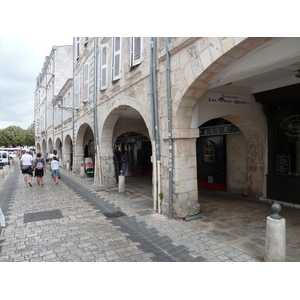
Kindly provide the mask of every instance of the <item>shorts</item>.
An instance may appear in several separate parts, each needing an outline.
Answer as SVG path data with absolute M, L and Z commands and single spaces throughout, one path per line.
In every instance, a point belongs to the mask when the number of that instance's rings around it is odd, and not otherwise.
M 59 176 L 60 178 L 60 173 L 58 169 L 54 169 L 56 170 L 52 170 L 52 176 Z
M 24 176 L 29 175 L 29 176 L 33 176 L 33 172 L 32 167 L 31 165 L 28 166 L 27 167 L 26 165 L 27 169 L 22 169 L 22 172 Z M 25 164 L 24 166 L 25 168 Z

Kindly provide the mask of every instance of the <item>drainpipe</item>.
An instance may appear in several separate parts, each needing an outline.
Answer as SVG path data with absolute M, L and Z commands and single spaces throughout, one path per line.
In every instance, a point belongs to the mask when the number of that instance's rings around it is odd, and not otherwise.
M 167 92 L 168 114 L 168 126 L 169 148 L 169 213 L 168 215 L 169 219 L 172 219 L 173 211 L 173 148 L 172 127 L 172 107 L 171 90 L 170 69 L 170 64 L 169 43 L 169 39 L 170 38 L 166 37 L 166 66 Z
M 72 173 L 75 173 L 74 168 L 75 157 L 74 148 L 75 141 L 74 124 L 74 112 L 75 108 L 74 104 L 74 100 L 75 86 L 74 88 L 75 82 L 75 77 L 74 79 L 75 71 L 75 57 L 74 53 L 75 49 L 74 50 L 75 41 L 75 37 L 73 37 L 73 77 L 72 94 L 72 108 L 73 106 L 72 113 L 72 150 L 71 148 L 72 154 Z
M 100 164 L 99 150 L 98 129 L 97 108 L 97 94 L 98 88 L 97 90 L 98 84 L 97 86 L 98 80 L 98 71 L 97 73 L 98 67 L 98 37 L 94 37 L 94 89 L 93 102 L 94 100 L 93 107 L 94 128 L 94 138 L 95 140 L 94 144 L 95 158 L 95 167 L 94 169 L 95 171 L 98 176 L 98 184 L 102 182 Z M 97 179 L 95 175 L 94 180 L 95 185 Z
M 152 36 L 151 41 L 151 51 L 150 74 L 151 93 L 152 105 L 152 122 L 153 142 L 155 147 L 153 164 L 154 168 L 154 209 L 156 209 L 156 204 L 158 207 L 158 213 L 161 213 L 161 206 L 158 196 L 161 190 L 160 173 L 160 149 L 159 126 L 158 114 L 157 91 L 157 87 L 156 64 L 156 60 L 157 38 Z

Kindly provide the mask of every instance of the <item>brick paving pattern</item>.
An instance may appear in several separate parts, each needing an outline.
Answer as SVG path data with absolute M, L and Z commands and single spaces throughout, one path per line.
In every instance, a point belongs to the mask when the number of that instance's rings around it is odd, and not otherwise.
M 56 186 L 48 171 L 44 177 L 44 187 L 38 187 L 33 179 L 33 187 L 25 187 L 21 173 L 16 168 L 0 184 L 0 192 L 5 188 L 7 180 L 14 180 L 15 186 L 7 217 L 7 226 L 2 234 L 4 239 L 1 243 L 0 262 L 117 262 L 252 262 L 263 261 L 263 250 L 264 236 L 256 236 L 257 228 L 263 231 L 261 223 L 252 227 L 249 234 L 253 231 L 253 241 L 242 232 L 243 242 L 237 237 L 233 220 L 237 219 L 236 215 L 220 223 L 224 229 L 218 227 L 218 221 L 214 222 L 201 215 L 186 221 L 175 219 L 170 220 L 164 215 L 160 215 L 153 212 L 151 199 L 151 188 L 128 184 L 125 196 L 117 193 L 117 187 L 102 188 L 93 184 L 93 178 L 81 178 L 77 175 L 61 170 L 62 178 Z M 44 215 L 45 219 L 29 222 L 23 220 L 25 215 L 34 213 L 34 217 L 40 217 L 40 212 L 49 213 L 49 219 Z M 295 247 L 292 257 L 288 256 L 288 261 L 299 261 L 298 240 L 292 240 L 291 248 Z M 259 210 L 254 214 L 264 220 L 267 212 Z M 51 217 L 50 211 L 59 210 L 63 216 Z M 295 234 L 299 234 L 299 223 L 295 222 L 293 229 Z M 204 199 L 203 209 L 209 213 L 209 207 Z M 295 220 L 297 220 L 298 210 L 293 209 L 296 215 Z M 228 227 L 223 225 L 229 223 Z

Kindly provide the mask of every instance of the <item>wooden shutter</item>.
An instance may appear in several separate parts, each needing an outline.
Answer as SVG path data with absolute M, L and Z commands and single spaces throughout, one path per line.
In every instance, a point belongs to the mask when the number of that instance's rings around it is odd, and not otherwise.
M 100 90 L 106 89 L 107 87 L 107 44 L 103 44 L 101 47 L 100 67 Z
M 112 76 L 113 80 L 116 80 L 120 78 L 121 76 L 121 37 L 114 37 L 113 40 L 114 41 L 113 46 L 113 72 Z
M 87 102 L 89 99 L 89 67 L 88 63 L 87 63 L 83 65 L 83 102 Z
M 134 66 L 140 64 L 142 60 L 142 38 L 140 37 L 133 37 L 132 40 L 131 47 L 132 45 L 131 56 L 131 66 Z

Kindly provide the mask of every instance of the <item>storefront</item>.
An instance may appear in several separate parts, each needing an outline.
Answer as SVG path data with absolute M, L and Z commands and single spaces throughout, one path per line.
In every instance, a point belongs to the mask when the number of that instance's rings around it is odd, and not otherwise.
M 259 93 L 254 95 L 257 101 L 263 104 L 268 121 L 268 171 L 266 176 L 267 182 L 267 198 L 290 203 L 300 204 L 300 84 L 289 86 Z
M 198 182 L 198 186 L 205 188 L 222 191 L 227 191 L 227 152 L 232 150 L 228 150 L 227 141 L 227 136 L 229 135 L 241 133 L 238 127 L 227 121 L 221 118 L 217 118 L 209 121 L 199 127 L 200 133 L 200 137 L 197 141 L 197 164 Z

